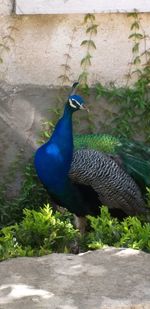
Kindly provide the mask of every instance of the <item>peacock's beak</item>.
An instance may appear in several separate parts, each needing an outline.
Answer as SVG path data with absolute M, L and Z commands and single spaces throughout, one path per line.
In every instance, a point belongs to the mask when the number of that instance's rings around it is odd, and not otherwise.
M 85 106 L 87 105 L 82 104 L 81 106 L 80 104 L 80 109 L 85 110 L 88 112 L 89 112 L 89 109 Z

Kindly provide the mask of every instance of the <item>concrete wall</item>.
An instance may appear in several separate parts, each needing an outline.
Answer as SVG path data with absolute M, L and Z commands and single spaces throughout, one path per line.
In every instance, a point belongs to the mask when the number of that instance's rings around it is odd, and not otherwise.
M 80 62 L 85 53 L 84 48 L 80 47 L 82 40 L 86 39 L 83 23 L 83 19 L 84 15 L 75 14 L 69 15 L 41 15 L 19 16 L 9 16 L 12 9 L 12 0 L 1 0 L 0 5 L 0 37 L 11 35 L 14 39 L 14 43 L 7 38 L 7 44 L 11 49 L 7 53 L 3 47 L 0 53 L 4 63 L 0 65 L 1 78 L 11 84 L 32 84 L 56 86 L 60 84 L 59 75 L 63 74 L 63 69 L 62 65 L 65 60 L 64 54 L 68 51 L 68 45 L 71 40 L 73 29 L 76 29 L 72 44 L 70 64 L 71 67 L 70 80 L 76 80 L 81 72 Z M 96 14 L 96 22 L 99 26 L 97 35 L 94 40 L 97 48 L 93 53 L 92 65 L 90 69 L 90 84 L 100 81 L 106 83 L 112 81 L 121 84 L 125 83 L 125 76 L 128 72 L 129 67 L 128 65 L 131 60 L 132 56 L 131 50 L 132 44 L 128 38 L 131 20 L 127 16 L 127 14 Z M 146 31 L 146 33 L 150 33 L 150 13 L 141 14 L 141 22 L 143 27 Z

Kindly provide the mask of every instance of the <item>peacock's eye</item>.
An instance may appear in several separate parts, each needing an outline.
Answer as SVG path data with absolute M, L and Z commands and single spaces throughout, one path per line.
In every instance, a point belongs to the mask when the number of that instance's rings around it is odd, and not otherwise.
M 76 104 L 75 106 L 73 103 L 74 100 L 77 104 L 76 100 L 70 99 L 69 98 L 69 103 L 71 107 L 76 108 Z

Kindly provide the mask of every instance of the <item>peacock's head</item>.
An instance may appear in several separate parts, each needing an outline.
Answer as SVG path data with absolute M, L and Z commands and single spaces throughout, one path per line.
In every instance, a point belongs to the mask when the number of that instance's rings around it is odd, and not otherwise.
M 77 95 L 75 94 L 77 86 L 78 86 L 78 82 L 77 82 L 73 84 L 71 93 L 70 94 L 68 98 L 68 102 L 67 103 L 72 110 L 72 112 L 82 109 L 83 110 L 87 110 L 88 112 L 87 106 L 86 108 L 85 103 L 83 99 L 80 95 Z
M 73 111 L 76 111 L 80 109 L 86 109 L 84 110 L 88 109 L 85 107 L 84 101 L 82 97 L 78 95 L 71 95 L 73 96 L 69 96 L 68 101 L 69 106 L 71 107 Z

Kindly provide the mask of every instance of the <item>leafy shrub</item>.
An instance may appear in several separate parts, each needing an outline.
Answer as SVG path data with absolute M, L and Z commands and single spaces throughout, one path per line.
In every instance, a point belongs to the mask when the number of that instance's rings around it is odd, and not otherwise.
M 143 223 L 136 217 L 128 217 L 121 222 L 120 222 L 115 218 L 111 218 L 111 217 L 107 208 L 103 206 L 101 209 L 101 215 L 96 218 L 88 216 L 91 226 L 93 230 L 86 236 L 86 243 L 87 249 L 98 249 L 106 246 L 125 247 L 144 250 L 150 253 L 150 223 Z
M 33 162 L 29 163 L 28 163 L 23 172 L 23 181 L 21 187 L 21 189 L 19 194 L 16 198 L 10 199 L 7 198 L 5 192 L 5 188 L 1 188 L 0 193 L 0 228 L 3 228 L 5 226 L 11 225 L 21 221 L 23 216 L 23 209 L 27 208 L 28 209 L 34 209 L 38 210 L 39 209 L 41 205 L 46 204 L 49 202 L 49 196 L 43 186 L 38 179 L 34 167 Z M 5 183 L 5 187 L 7 186 Z
M 57 211 L 54 215 L 49 205 L 47 205 L 39 211 L 24 209 L 24 218 L 21 223 L 8 227 L 2 229 L 0 235 L 0 260 L 6 259 L 10 257 L 25 256 L 38 256 L 46 254 L 53 252 L 70 252 L 71 248 L 78 236 L 78 231 L 74 229 L 69 219 L 62 219 L 62 215 Z

